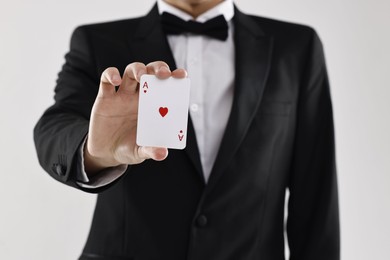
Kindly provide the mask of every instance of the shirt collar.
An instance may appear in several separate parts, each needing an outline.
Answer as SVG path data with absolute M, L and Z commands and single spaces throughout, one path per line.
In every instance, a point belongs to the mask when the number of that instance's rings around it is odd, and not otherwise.
M 234 9 L 233 0 L 225 0 L 219 4 L 211 9 L 202 14 L 195 19 L 195 21 L 203 23 L 210 19 L 211 19 L 222 14 L 227 22 L 229 22 L 233 18 L 234 14 Z M 162 0 L 157 0 L 158 9 L 160 16 L 163 12 L 167 12 L 176 16 L 186 21 L 194 20 L 192 16 L 181 10 L 169 4 Z

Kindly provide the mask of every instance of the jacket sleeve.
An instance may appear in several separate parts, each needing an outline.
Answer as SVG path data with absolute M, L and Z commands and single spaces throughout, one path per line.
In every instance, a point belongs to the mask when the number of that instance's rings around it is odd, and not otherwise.
M 41 166 L 55 179 L 68 185 L 90 192 L 98 192 L 102 189 L 89 189 L 80 187 L 77 183 L 76 178 L 78 151 L 88 131 L 90 113 L 98 90 L 100 76 L 92 54 L 92 48 L 89 43 L 87 30 L 83 27 L 79 27 L 74 31 L 71 39 L 70 50 L 65 57 L 65 62 L 59 74 L 55 91 L 55 104 L 48 108 L 44 113 L 34 128 L 34 138 L 36 149 Z
M 322 45 L 316 33 L 312 31 L 311 47 L 308 55 L 298 103 L 296 136 L 294 148 L 294 157 L 291 177 L 289 183 L 289 190 L 290 194 L 288 206 L 287 235 L 290 248 L 290 260 L 338 260 L 340 256 L 338 197 L 336 174 L 333 120 L 329 85 Z

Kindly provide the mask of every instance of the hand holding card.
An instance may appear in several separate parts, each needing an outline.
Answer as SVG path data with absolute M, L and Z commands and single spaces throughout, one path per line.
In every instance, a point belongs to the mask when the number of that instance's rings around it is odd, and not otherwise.
M 166 63 L 162 61 L 155 61 L 146 65 L 139 62 L 134 62 L 128 65 L 125 70 L 122 77 L 117 68 L 111 67 L 106 69 L 102 74 L 98 93 L 91 112 L 87 141 L 84 147 L 84 165 L 88 176 L 92 176 L 97 173 L 106 168 L 113 167 L 120 165 L 130 165 L 142 163 L 145 159 L 151 159 L 159 161 L 165 159 L 168 154 L 168 150 L 164 147 L 144 146 L 137 146 L 136 141 L 139 97 L 143 90 L 140 86 L 140 77 L 147 73 L 151 74 L 160 79 L 167 79 L 171 77 L 181 79 L 186 77 L 186 71 L 182 69 L 178 69 L 171 71 Z M 161 105 L 160 116 L 164 115 L 164 118 L 169 118 L 172 111 L 168 105 Z M 184 136 L 179 136 L 183 140 Z
M 163 147 L 175 149 L 184 149 L 186 145 L 188 114 L 190 87 L 190 82 L 188 78 L 176 78 L 170 77 L 166 79 L 160 79 L 152 75 L 143 75 L 140 80 L 139 101 L 138 113 L 137 134 L 136 143 L 140 146 Z

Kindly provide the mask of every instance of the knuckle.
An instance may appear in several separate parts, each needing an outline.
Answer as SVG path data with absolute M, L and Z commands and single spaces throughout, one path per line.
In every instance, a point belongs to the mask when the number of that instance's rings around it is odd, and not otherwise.
M 141 68 L 146 66 L 142 63 L 140 62 L 134 62 L 129 64 L 126 67 L 125 71 L 132 71 L 137 68 Z
M 105 73 L 110 74 L 116 73 L 118 70 L 116 67 L 108 67 L 105 71 Z
M 128 64 L 125 69 L 126 76 L 127 75 L 135 75 L 138 73 L 136 72 L 142 69 L 145 68 L 145 64 L 144 64 L 140 62 L 135 62 Z
M 109 78 L 108 77 L 113 75 L 114 74 L 118 71 L 117 68 L 113 67 L 109 67 L 105 69 L 101 75 L 101 80 L 105 80 Z
M 130 71 L 132 71 L 133 63 L 129 64 L 128 64 L 125 69 L 125 72 L 128 73 Z
M 162 61 L 154 61 L 156 62 L 152 62 L 147 65 L 148 66 L 155 68 L 158 68 L 162 66 L 167 66 L 165 67 L 169 68 L 168 64 L 166 62 Z

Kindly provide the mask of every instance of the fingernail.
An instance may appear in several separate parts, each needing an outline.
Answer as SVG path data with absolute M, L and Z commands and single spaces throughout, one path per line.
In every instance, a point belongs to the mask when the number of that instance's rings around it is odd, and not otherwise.
M 117 82 L 121 80 L 120 76 L 119 75 L 115 75 L 112 77 L 112 81 L 115 82 Z

